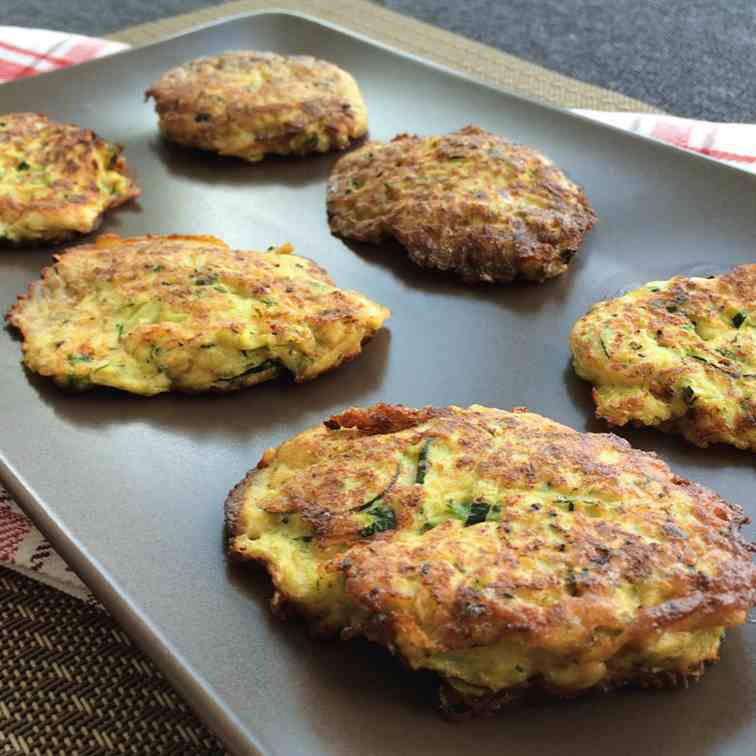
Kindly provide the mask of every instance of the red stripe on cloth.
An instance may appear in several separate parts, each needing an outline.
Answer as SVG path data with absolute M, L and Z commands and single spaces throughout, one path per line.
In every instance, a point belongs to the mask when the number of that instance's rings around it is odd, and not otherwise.
M 746 155 L 704 147 L 699 148 L 690 148 L 707 156 L 718 159 L 735 162 L 752 163 L 756 163 L 756 155 Z
M 104 41 L 93 39 L 85 39 L 77 42 L 65 53 L 72 63 L 81 63 L 92 59 L 99 53 L 106 44 Z
M 709 133 L 705 137 L 703 146 L 699 147 L 689 146 L 690 136 L 695 123 L 684 124 L 672 123 L 660 121 L 654 125 L 651 136 L 667 142 L 716 159 L 751 164 L 756 164 L 756 155 L 748 155 L 715 149 L 709 146 L 714 142 L 719 127 L 713 126 Z
M 30 75 L 34 75 L 38 72 L 32 66 L 20 64 L 2 59 L 0 57 L 0 81 L 11 80 Z
M 15 512 L 6 506 L 0 507 L 0 560 L 7 561 L 13 561 L 16 556 L 18 547 L 30 531 L 32 527 L 30 522 L 26 517 Z
M 70 65 L 75 62 L 66 58 L 53 56 L 42 52 L 21 48 L 2 41 L 0 41 L 0 48 L 2 48 L 34 58 L 36 60 L 43 60 L 62 67 Z
M 652 132 L 650 136 L 679 146 L 686 147 L 688 146 L 690 135 L 694 125 L 693 123 L 683 124 L 660 121 L 655 124 Z

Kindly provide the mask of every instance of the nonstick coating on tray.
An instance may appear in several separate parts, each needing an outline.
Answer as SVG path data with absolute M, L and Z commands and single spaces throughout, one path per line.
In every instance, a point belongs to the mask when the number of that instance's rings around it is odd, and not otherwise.
M 358 289 L 392 309 L 394 315 L 358 360 L 309 384 L 270 383 L 228 396 L 139 398 L 105 391 L 70 397 L 20 367 L 20 341 L 7 329 L 0 331 L 0 473 L 61 551 L 237 753 L 354 755 L 496 753 L 525 754 L 752 754 L 756 749 L 756 641 L 753 624 L 728 633 L 719 664 L 689 690 L 629 692 L 511 710 L 495 718 L 451 726 L 432 710 L 430 678 L 409 674 L 386 652 L 363 642 L 312 641 L 301 626 L 276 621 L 267 608 L 271 585 L 265 574 L 225 564 L 221 512 L 226 493 L 269 447 L 349 405 L 388 401 L 414 406 L 480 403 L 506 409 L 521 405 L 581 430 L 605 431 L 594 419 L 589 385 L 576 378 L 568 362 L 570 326 L 593 302 L 670 275 L 713 274 L 754 259 L 756 179 L 750 175 L 506 95 L 293 15 L 270 14 L 240 18 L 143 49 L 0 88 L 1 111 L 37 110 L 90 127 L 125 146 L 127 159 L 144 191 L 139 203 L 112 212 L 101 229 L 123 235 L 149 233 L 214 234 L 242 248 L 260 249 L 287 241 L 328 269 L 339 286 Z M 366 94 L 372 138 L 387 139 L 400 132 L 442 133 L 472 122 L 540 149 L 584 187 L 601 220 L 566 275 L 544 284 L 469 287 L 447 276 L 415 268 L 398 247 L 347 245 L 329 234 L 325 212 L 325 180 L 336 156 L 271 160 L 255 165 L 186 150 L 160 141 L 152 106 L 141 101 L 144 89 L 166 69 L 200 55 L 245 48 L 314 54 L 353 72 Z M 754 456 L 728 447 L 701 450 L 654 431 L 621 431 L 635 446 L 656 451 L 681 475 L 702 482 L 753 514 Z M 4 310 L 51 259 L 50 250 L 1 250 L 0 255 L 0 309 Z

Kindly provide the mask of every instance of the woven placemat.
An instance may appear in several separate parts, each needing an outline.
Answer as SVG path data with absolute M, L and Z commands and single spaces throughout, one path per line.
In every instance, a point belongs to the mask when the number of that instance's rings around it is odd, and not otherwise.
M 188 756 L 221 756 L 226 753 L 214 736 L 202 725 L 154 665 L 135 648 L 127 636 L 103 610 L 4 568 L 0 568 L 0 754 L 87 756 L 121 754 Z
M 111 754 L 214 756 L 226 753 L 159 672 L 103 610 L 0 567 L 0 754 L 87 756 Z M 361 0 L 242 0 L 136 27 L 109 36 L 135 46 L 148 44 L 223 18 L 266 8 L 297 11 L 323 19 L 512 91 L 556 105 L 601 110 L 652 112 L 653 107 L 595 86 L 585 84 Z

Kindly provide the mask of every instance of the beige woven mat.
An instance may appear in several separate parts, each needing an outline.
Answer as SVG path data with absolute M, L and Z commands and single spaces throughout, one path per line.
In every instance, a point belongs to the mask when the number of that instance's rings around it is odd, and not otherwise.
M 90 756 L 109 754 L 215 756 L 225 752 L 156 669 L 133 645 L 106 613 L 61 593 L 0 567 L 0 754 L 62 754 L 66 756 Z M 242 0 L 122 31 L 110 37 L 136 46 L 147 44 L 223 18 L 273 6 L 318 17 L 513 91 L 556 105 L 604 110 L 652 111 L 649 105 L 551 72 L 495 50 L 359 0 L 262 0 Z

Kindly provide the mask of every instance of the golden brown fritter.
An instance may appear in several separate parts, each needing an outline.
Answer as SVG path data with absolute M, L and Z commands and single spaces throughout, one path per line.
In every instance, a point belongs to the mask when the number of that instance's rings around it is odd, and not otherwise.
M 655 455 L 632 449 L 626 441 L 609 434 L 583 434 L 521 408 L 508 412 L 481 406 L 415 409 L 381 404 L 367 409 L 352 409 L 265 452 L 258 466 L 230 493 L 225 510 L 231 556 L 263 562 L 275 582 L 274 611 L 303 613 L 319 632 L 366 636 L 396 652 L 413 669 L 431 669 L 442 678 L 442 702 L 449 712 L 490 710 L 529 688 L 564 696 L 629 684 L 656 685 L 680 683 L 699 677 L 705 663 L 716 660 L 725 628 L 743 623 L 756 598 L 756 571 L 738 529 L 746 521 L 741 510 L 710 491 L 677 476 Z
M 198 59 L 168 71 L 146 91 L 146 97 L 155 99 L 161 130 L 167 138 L 181 144 L 259 162 L 266 154 L 301 155 L 344 149 L 367 132 L 367 110 L 356 82 L 349 73 L 330 63 L 307 56 L 283 56 L 274 53 L 243 51 Z
M 8 113 L 0 116 L 0 242 L 21 243 L 54 242 L 93 231 L 100 223 L 104 212 L 140 195 L 140 191 L 129 176 L 121 147 L 105 141 L 91 131 L 72 124 L 57 123 L 38 113 Z
M 310 260 L 294 255 L 290 244 L 263 252 L 233 250 L 217 238 L 206 236 L 147 236 L 124 239 L 109 235 L 55 257 L 57 263 L 43 270 L 41 280 L 32 284 L 7 315 L 8 322 L 22 332 L 24 361 L 29 369 L 51 378 L 62 387 L 78 391 L 104 385 L 147 396 L 171 390 L 190 392 L 230 391 L 250 386 L 290 372 L 297 382 L 309 380 L 360 354 L 362 344 L 379 330 L 390 311 L 359 293 L 336 288 L 326 271 Z
M 617 299 L 600 302 L 575 324 L 571 339 L 575 370 L 580 377 L 592 382 L 597 415 L 618 426 L 630 422 L 679 433 L 698 447 L 720 442 L 756 452 L 756 264 L 740 266 L 724 276 L 705 278 L 675 277 L 667 281 L 652 282 Z
M 328 215 L 332 233 L 360 241 L 377 242 L 392 236 L 405 247 L 411 260 L 421 266 L 456 272 L 466 281 L 507 282 L 519 277 L 539 281 L 562 274 L 597 218 L 584 195 L 554 164 L 533 149 L 516 144 L 472 125 L 447 135 L 424 138 L 401 134 L 388 143 L 371 142 L 341 158 L 333 168 L 328 187 Z

